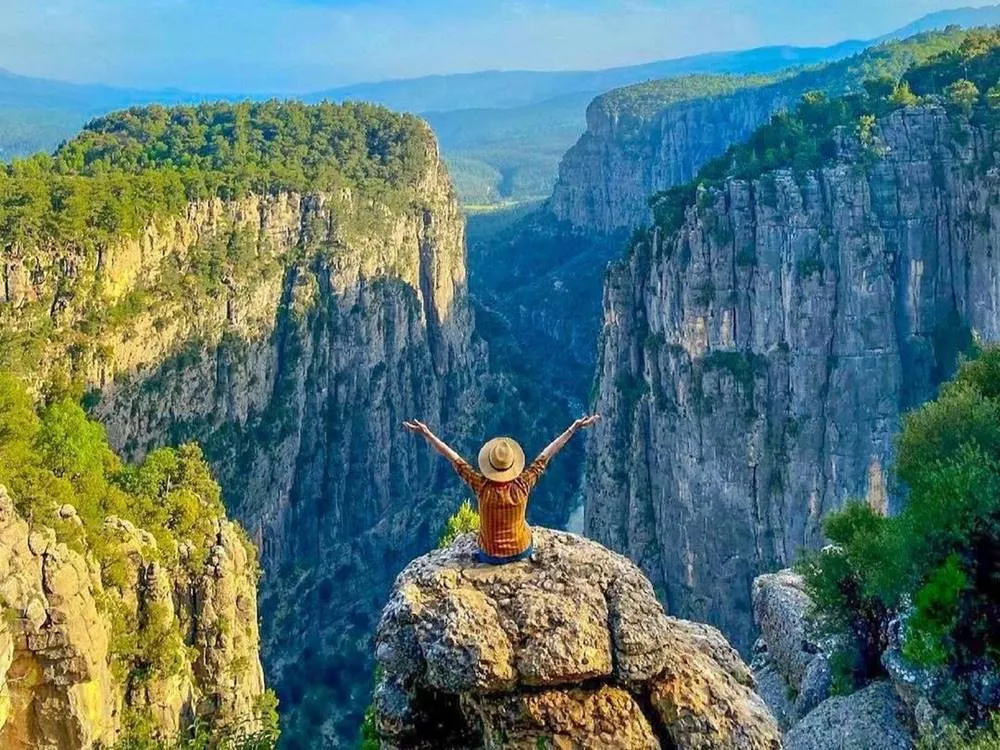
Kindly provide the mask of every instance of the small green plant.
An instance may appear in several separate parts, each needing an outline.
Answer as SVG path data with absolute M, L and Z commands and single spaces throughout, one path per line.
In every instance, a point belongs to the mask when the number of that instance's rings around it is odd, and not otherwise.
M 967 114 L 971 113 L 973 107 L 978 101 L 980 96 L 980 92 L 978 88 L 973 82 L 963 78 L 959 79 L 948 85 L 945 91 L 948 102 L 963 112 Z
M 912 91 L 907 81 L 901 81 L 895 87 L 889 100 L 896 106 L 905 107 L 914 106 L 918 104 L 920 100 Z
M 805 279 L 809 278 L 814 275 L 822 277 L 825 271 L 825 265 L 822 259 L 817 256 L 798 261 L 797 266 L 797 271 L 800 278 Z
M 472 532 L 478 532 L 480 528 L 480 516 L 472 507 L 470 501 L 465 500 L 459 509 L 448 521 L 438 544 L 439 549 L 449 546 L 460 535 Z
M 947 727 L 940 733 L 923 738 L 918 745 L 918 750 L 1000 750 L 1000 714 L 993 714 L 984 726 L 977 729 L 959 725 L 951 725 Z
M 381 744 L 377 732 L 375 720 L 375 711 L 374 706 L 369 706 L 364 715 L 364 719 L 361 727 L 359 745 L 359 750 L 380 750 Z

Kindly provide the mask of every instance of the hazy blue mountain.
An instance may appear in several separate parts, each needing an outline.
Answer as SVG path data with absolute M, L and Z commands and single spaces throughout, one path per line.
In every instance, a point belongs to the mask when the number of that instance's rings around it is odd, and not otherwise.
M 242 97 L 213 95 L 169 89 L 153 90 L 119 88 L 95 84 L 76 84 L 18 75 L 0 68 L 0 160 L 42 151 L 51 151 L 62 141 L 75 134 L 86 121 L 97 116 L 128 107 L 153 103 L 170 104 L 193 103 L 206 100 L 235 99 Z
M 532 71 L 489 71 L 360 84 L 315 93 L 306 97 L 308 101 L 329 99 L 337 101 L 355 99 L 375 102 L 393 109 L 413 112 L 450 111 L 469 109 L 522 107 L 574 93 L 598 93 L 644 80 L 699 73 L 734 73 L 769 72 L 793 66 L 817 63 L 848 56 L 866 47 L 870 42 L 849 41 L 828 47 L 805 47 L 783 46 L 757 48 L 749 50 L 712 53 L 653 62 L 640 65 L 593 71 L 552 72 Z
M 977 8 L 968 7 L 942 11 L 929 14 L 879 39 L 901 39 L 922 32 L 944 28 L 949 25 L 957 25 L 965 27 L 988 26 L 1000 24 L 1000 5 Z
M 551 192 L 561 158 L 586 128 L 585 112 L 590 101 L 603 92 L 633 83 L 688 74 L 770 72 L 793 66 L 821 63 L 853 54 L 866 46 L 866 42 L 850 41 L 824 48 L 770 47 L 734 52 L 714 53 L 605 70 L 565 72 L 493 71 L 364 84 L 317 93 L 307 98 L 314 100 L 328 98 L 337 101 L 353 99 L 373 101 L 394 109 L 418 112 L 431 123 L 439 137 L 456 185 L 466 203 L 483 204 L 506 200 L 524 201 L 545 197 Z

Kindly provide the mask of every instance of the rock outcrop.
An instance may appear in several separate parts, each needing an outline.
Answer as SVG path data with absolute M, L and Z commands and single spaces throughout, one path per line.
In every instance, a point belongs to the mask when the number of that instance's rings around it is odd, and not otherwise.
M 930 398 L 973 338 L 1000 339 L 1000 223 L 997 211 L 997 131 L 935 106 L 900 109 L 876 125 L 876 156 L 845 135 L 837 161 L 801 176 L 785 170 L 700 191 L 677 231 L 656 231 L 611 273 L 607 284 L 596 409 L 604 416 L 589 444 L 586 529 L 590 536 L 637 561 L 677 615 L 708 621 L 720 628 L 746 654 L 755 638 L 751 617 L 751 583 L 757 574 L 791 563 L 800 548 L 822 545 L 821 518 L 853 496 L 885 495 L 885 468 L 891 464 L 893 439 L 905 411 Z
M 103 583 L 102 571 L 91 554 L 85 557 L 57 540 L 54 530 L 31 525 L 18 515 L 4 487 L 0 491 L 0 746 L 20 750 L 86 749 L 115 744 L 127 715 L 146 715 L 165 736 L 172 736 L 198 718 L 212 725 L 238 724 L 252 726 L 264 687 L 260 659 L 256 599 L 257 569 L 230 522 L 221 521 L 205 572 L 194 579 L 157 561 L 156 541 L 146 532 L 125 521 L 109 519 L 109 528 L 122 547 L 126 562 L 117 573 L 121 586 Z M 170 673 L 139 680 L 116 669 L 116 637 L 121 637 L 121 622 L 146 620 L 151 617 L 166 618 L 165 634 L 178 622 L 184 637 L 177 645 L 151 644 L 156 648 L 174 648 L 167 658 L 176 667 Z
M 753 582 L 752 593 L 754 622 L 761 635 L 754 647 L 754 675 L 760 693 L 784 728 L 791 726 L 829 697 L 832 680 L 828 656 L 807 627 L 806 615 L 810 601 L 802 577 L 789 570 L 760 576 Z
M 784 744 L 786 750 L 828 750 L 833 747 L 842 750 L 913 750 L 914 741 L 906 726 L 907 719 L 905 709 L 890 685 L 885 682 L 877 682 L 849 696 L 828 698 L 787 733 Z
M 754 689 L 748 668 L 715 628 L 666 617 L 648 581 L 632 563 L 590 541 L 570 534 L 535 528 L 535 554 L 527 561 L 498 568 L 476 563 L 474 535 L 462 536 L 449 547 L 414 560 L 399 576 L 378 628 L 375 653 L 383 673 L 375 698 L 377 723 L 385 748 L 596 748 L 757 749 L 781 747 L 778 727 Z

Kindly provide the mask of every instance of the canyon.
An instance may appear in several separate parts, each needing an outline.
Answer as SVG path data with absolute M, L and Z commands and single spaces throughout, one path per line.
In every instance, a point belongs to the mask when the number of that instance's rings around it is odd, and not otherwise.
M 952 29 L 914 55 L 896 57 L 892 47 L 824 68 L 722 82 L 725 92 L 685 96 L 647 108 L 643 86 L 603 95 L 588 110 L 588 132 L 566 156 L 552 200 L 495 234 L 476 234 L 466 257 L 466 223 L 453 185 L 430 128 L 413 118 L 365 108 L 332 110 L 365 124 L 347 146 L 332 127 L 304 147 L 297 112 L 266 104 L 252 133 L 296 132 L 296 155 L 260 167 L 237 136 L 202 185 L 172 164 L 129 162 L 128 122 L 98 123 L 58 152 L 50 206 L 73 204 L 74 184 L 105 179 L 91 159 L 119 172 L 109 194 L 150 174 L 164 176 L 165 207 L 147 216 L 87 214 L 77 234 L 55 221 L 4 225 L 0 296 L 0 367 L 21 377 L 41 405 L 65 395 L 81 401 L 123 457 L 139 463 L 164 446 L 198 442 L 222 489 L 226 508 L 260 553 L 259 636 L 250 549 L 235 573 L 239 616 L 255 625 L 237 649 L 224 643 L 217 658 L 245 666 L 233 691 L 241 713 L 270 686 L 280 698 L 285 747 L 341 746 L 354 740 L 373 687 L 372 634 L 398 571 L 432 548 L 464 494 L 447 465 L 399 427 L 404 419 L 421 418 L 468 457 L 492 434 L 515 434 L 530 453 L 542 446 L 590 404 L 604 418 L 587 446 L 572 445 L 532 497 L 532 524 L 581 531 L 642 568 L 642 596 L 678 617 L 712 624 L 746 657 L 758 635 L 751 614 L 754 577 L 793 564 L 800 550 L 824 545 L 822 517 L 860 495 L 892 512 L 902 500 L 890 472 L 902 414 L 932 397 L 963 354 L 1000 336 L 1000 270 L 994 258 L 1000 215 L 995 121 L 935 97 L 838 130 L 824 162 L 709 180 L 701 171 L 811 89 L 855 93 L 874 68 L 892 74 L 965 37 Z M 0 503 L 0 519 L 17 528 L 18 580 L 47 600 L 46 618 L 18 590 L 19 640 L 0 627 L 0 672 L 46 674 L 44 638 L 59 641 L 60 597 L 81 599 L 84 621 L 95 622 L 105 583 L 89 562 Z M 154 706 L 164 730 L 177 730 L 194 705 L 221 690 L 198 672 L 212 653 L 192 662 L 189 681 L 126 698 L 102 670 L 101 643 L 80 648 L 72 682 L 53 689 L 101 703 L 89 715 L 25 725 L 26 694 L 0 689 L 0 715 L 16 716 L 6 731 L 79 745 L 115 737 L 120 705 Z M 222 627 L 183 605 L 183 585 L 138 553 L 132 578 L 197 633 Z M 0 198 L 12 217 L 30 198 L 44 161 L 0 174 Z M 46 588 L 49 564 L 74 569 L 80 592 Z M 316 166 L 308 148 L 335 142 L 332 172 L 300 176 Z M 236 527 L 220 519 L 217 543 L 234 560 Z M 680 214 L 663 209 L 676 196 L 662 191 L 689 182 Z M 642 733 L 664 737 L 659 727 L 629 708 Z M 239 120 L 246 112 L 218 104 L 210 117 Z M 164 115 L 176 127 L 192 114 L 178 108 Z M 123 548 L 143 532 L 123 525 Z

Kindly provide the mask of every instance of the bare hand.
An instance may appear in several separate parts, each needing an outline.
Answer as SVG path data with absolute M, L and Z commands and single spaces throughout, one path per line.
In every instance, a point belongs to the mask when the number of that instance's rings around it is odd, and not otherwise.
M 588 428 L 596 424 L 600 419 L 600 415 L 593 415 L 577 419 L 574 423 L 574 428 L 579 430 Z
M 430 430 L 424 423 L 417 420 L 403 421 L 403 427 L 408 431 L 415 434 L 426 436 L 430 434 Z

